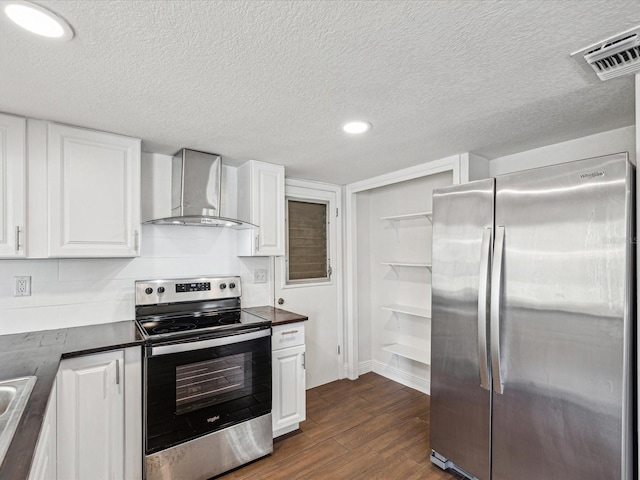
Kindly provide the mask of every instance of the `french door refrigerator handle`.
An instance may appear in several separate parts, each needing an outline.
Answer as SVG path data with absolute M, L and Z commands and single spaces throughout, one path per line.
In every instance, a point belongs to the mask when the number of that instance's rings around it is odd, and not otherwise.
M 481 250 L 480 271 L 478 298 L 478 316 L 477 320 L 478 348 L 478 360 L 480 375 L 480 386 L 488 391 L 491 387 L 490 384 L 488 366 L 487 337 L 487 298 L 488 292 L 489 270 L 491 259 L 491 248 L 492 228 L 484 228 L 483 233 Z
M 504 248 L 505 226 L 498 226 L 496 229 L 494 249 L 494 256 L 491 275 L 491 305 L 490 309 L 491 361 L 493 387 L 494 393 L 503 394 L 503 381 L 500 366 L 500 304 L 503 254 Z

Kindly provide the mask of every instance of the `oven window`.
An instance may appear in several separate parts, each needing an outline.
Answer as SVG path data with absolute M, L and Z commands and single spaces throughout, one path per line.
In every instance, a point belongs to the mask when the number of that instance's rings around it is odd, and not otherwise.
M 179 414 L 219 403 L 221 395 L 240 390 L 245 387 L 245 377 L 251 373 L 246 371 L 246 365 L 251 365 L 251 352 L 246 352 L 194 363 L 176 366 L 176 413 Z

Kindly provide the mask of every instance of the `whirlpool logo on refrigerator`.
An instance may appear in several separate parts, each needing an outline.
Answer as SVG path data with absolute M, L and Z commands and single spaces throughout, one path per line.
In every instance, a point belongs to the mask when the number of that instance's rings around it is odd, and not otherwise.
M 208 418 L 207 417 L 207 422 L 209 423 L 213 423 L 220 419 L 220 417 L 221 416 L 217 415 L 216 416 Z
M 580 175 L 580 179 L 592 179 L 605 176 L 605 172 L 603 171 L 596 171 L 598 172 L 585 173 Z

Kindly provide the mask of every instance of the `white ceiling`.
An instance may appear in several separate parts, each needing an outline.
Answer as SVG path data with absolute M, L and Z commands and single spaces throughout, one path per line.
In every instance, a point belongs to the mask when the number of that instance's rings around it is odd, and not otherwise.
M 640 23 L 638 1 L 578 0 L 296 1 L 146 1 L 35 1 L 65 18 L 76 32 L 71 43 L 47 42 L 15 27 L 2 16 L 0 23 L 0 111 L 73 124 L 142 138 L 145 151 L 171 154 L 183 147 L 218 153 L 231 165 L 251 158 L 286 165 L 288 176 L 344 184 L 468 150 L 489 159 L 634 123 L 634 96 L 632 76 L 603 82 L 588 77 L 570 57 L 569 53 Z M 358 118 L 373 122 L 373 130 L 363 137 L 350 137 L 339 130 L 343 121 Z

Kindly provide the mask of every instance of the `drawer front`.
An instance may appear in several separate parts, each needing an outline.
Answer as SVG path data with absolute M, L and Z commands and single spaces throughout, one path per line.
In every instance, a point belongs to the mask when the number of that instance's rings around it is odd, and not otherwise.
M 305 344 L 305 327 L 303 322 L 299 322 L 297 323 L 292 323 L 274 326 L 272 329 L 272 350 L 276 350 Z

